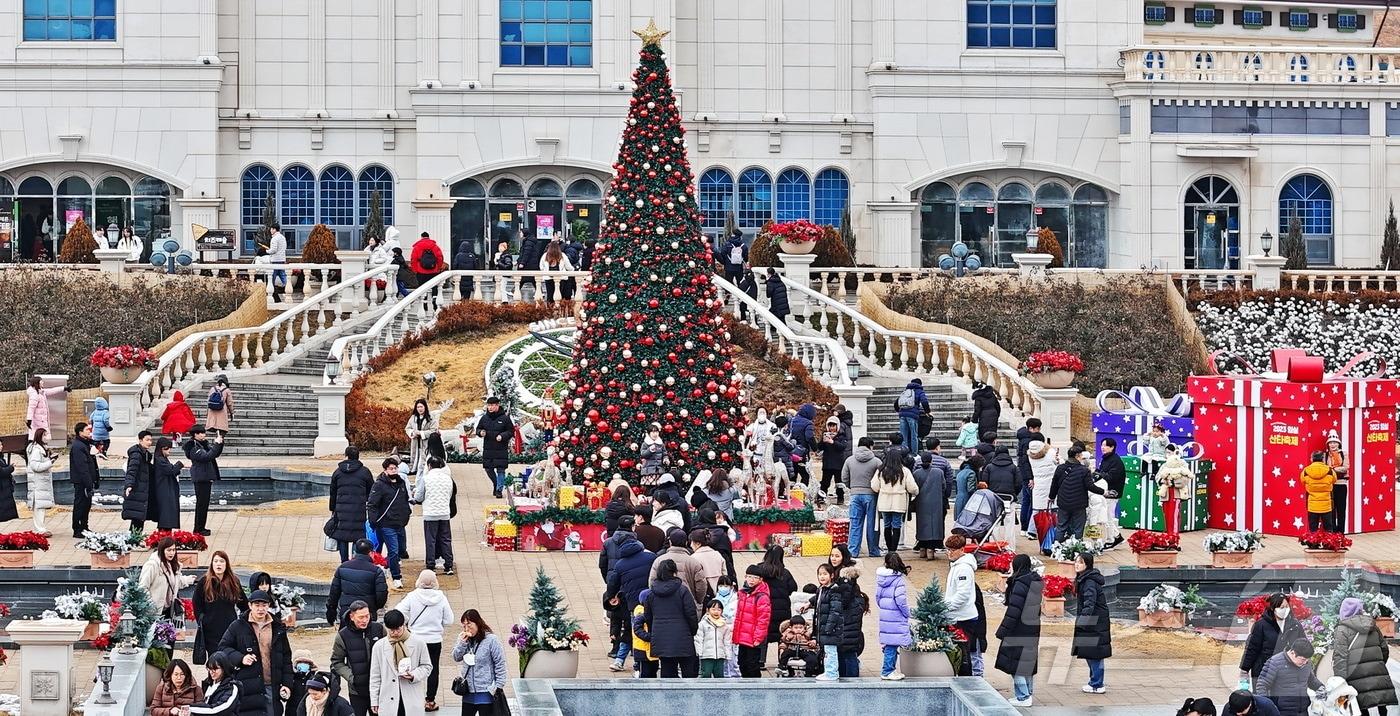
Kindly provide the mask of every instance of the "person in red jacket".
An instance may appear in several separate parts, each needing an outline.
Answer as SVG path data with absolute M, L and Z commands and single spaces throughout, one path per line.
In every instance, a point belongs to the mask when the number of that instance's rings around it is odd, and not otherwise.
M 193 411 L 185 401 L 183 393 L 179 391 L 175 391 L 170 402 L 165 408 L 162 415 L 162 425 L 161 429 L 163 434 L 172 436 L 172 440 L 178 440 L 180 435 L 188 432 L 197 424 Z
M 768 587 L 762 576 L 762 569 L 757 565 L 751 565 L 746 569 L 745 586 L 739 592 L 733 631 L 733 642 L 738 648 L 737 660 L 741 676 L 745 678 L 758 678 L 762 667 L 772 609 L 772 604 Z
M 437 243 L 430 236 L 426 231 L 421 233 L 420 238 L 412 247 L 410 258 L 410 267 L 417 277 L 419 287 L 447 268 L 443 253 Z

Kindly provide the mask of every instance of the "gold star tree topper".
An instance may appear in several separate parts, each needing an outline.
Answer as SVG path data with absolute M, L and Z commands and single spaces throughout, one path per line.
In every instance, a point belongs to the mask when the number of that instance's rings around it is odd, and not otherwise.
M 633 31 L 635 35 L 642 39 L 644 46 L 658 44 L 666 36 L 671 32 L 667 30 L 662 30 L 656 26 L 654 19 L 650 19 L 647 26 L 642 29 Z

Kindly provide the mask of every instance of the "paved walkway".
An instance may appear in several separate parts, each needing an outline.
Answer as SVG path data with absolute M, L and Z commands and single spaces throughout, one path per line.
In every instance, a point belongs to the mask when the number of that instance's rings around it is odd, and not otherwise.
M 1187 633 L 1148 632 L 1126 623 L 1114 625 L 1114 656 L 1107 664 L 1109 693 L 1095 696 L 1081 693 L 1079 687 L 1088 680 L 1084 662 L 1071 657 L 1069 620 L 1046 620 L 1035 701 L 1045 707 L 1136 706 L 1178 704 L 1188 696 L 1210 695 L 1219 703 L 1235 683 L 1239 649 Z M 442 579 L 454 611 L 477 607 L 497 633 L 506 633 L 523 612 L 536 568 L 542 566 L 556 579 L 573 613 L 594 638 L 581 660 L 581 677 L 618 677 L 607 669 L 607 628 L 600 602 L 601 586 L 596 553 L 496 553 L 483 544 L 482 504 L 492 503 L 487 478 L 477 465 L 453 465 L 462 507 L 453 525 L 459 574 Z M 261 568 L 278 575 L 327 580 L 338 558 L 322 550 L 321 526 L 325 519 L 323 500 L 285 502 L 269 510 L 249 509 L 216 511 L 210 516 L 211 548 L 228 551 L 239 569 Z M 66 525 L 67 513 L 52 516 L 55 535 L 52 550 L 39 556 L 41 564 L 86 564 L 87 558 L 60 527 Z M 1400 536 L 1392 532 L 1357 537 L 1351 557 L 1384 559 L 1400 552 Z M 300 629 L 293 635 L 293 648 L 309 648 L 320 661 L 328 662 L 332 635 L 329 629 Z M 876 616 L 872 613 L 865 621 L 867 647 L 861 661 L 863 676 L 878 676 L 880 658 Z M 1293 539 L 1271 538 L 1259 561 L 1301 561 L 1301 549 Z M 917 590 L 930 580 L 946 578 L 947 562 L 913 560 L 912 586 Z M 410 552 L 419 559 L 405 562 L 404 575 L 409 584 L 422 565 L 423 543 L 417 519 L 409 527 Z M 800 584 L 814 580 L 819 558 L 789 558 L 788 565 Z M 1000 597 L 990 592 L 993 574 L 979 573 L 987 598 L 992 633 L 1001 619 Z M 125 528 L 117 510 L 102 510 L 93 513 L 93 529 L 112 531 Z M 0 691 L 14 693 L 22 655 L 12 653 L 9 667 L 0 670 Z M 1182 563 L 1208 563 L 1200 542 L 1201 532 L 1186 537 Z M 1005 693 L 1010 691 L 1009 677 L 993 669 L 996 646 L 994 638 L 986 663 L 987 680 Z M 89 684 L 96 653 L 82 650 L 75 671 L 75 684 Z M 1101 557 L 1101 564 L 1131 563 L 1133 556 L 1125 546 Z M 332 461 L 284 460 L 276 463 L 330 471 Z M 875 565 L 866 560 L 862 585 L 873 595 Z M 735 555 L 739 571 L 760 558 L 755 552 Z M 442 695 L 443 708 L 457 709 L 455 696 Z M 512 676 L 519 675 L 513 651 L 508 660 Z M 265 464 L 269 461 L 241 460 L 236 464 Z M 22 529 L 20 522 L 10 522 L 8 530 Z M 406 591 L 391 595 L 392 606 Z

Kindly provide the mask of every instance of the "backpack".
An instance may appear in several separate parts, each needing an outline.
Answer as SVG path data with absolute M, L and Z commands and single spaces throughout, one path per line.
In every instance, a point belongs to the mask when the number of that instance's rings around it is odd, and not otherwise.
M 419 262 L 422 268 L 429 270 L 437 269 L 438 261 L 436 254 L 430 250 L 425 250 L 420 256 Z
M 915 407 L 917 401 L 916 394 L 913 388 L 907 388 L 899 395 L 896 406 L 900 409 L 906 409 Z
M 208 399 L 208 409 L 211 411 L 223 411 L 225 404 L 222 388 L 216 387 L 211 390 Z
M 743 251 L 743 247 L 742 243 L 737 245 L 731 245 L 729 255 L 729 263 L 736 265 L 742 265 L 744 262 Z

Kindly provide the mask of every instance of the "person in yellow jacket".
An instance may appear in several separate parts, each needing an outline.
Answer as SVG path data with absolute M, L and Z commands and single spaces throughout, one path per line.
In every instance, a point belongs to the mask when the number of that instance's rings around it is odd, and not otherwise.
M 1325 456 L 1324 452 L 1315 452 L 1312 456 L 1312 462 L 1302 470 L 1301 479 L 1307 495 L 1308 523 L 1309 531 L 1335 531 L 1332 521 L 1333 503 L 1333 487 L 1337 481 L 1336 473 L 1324 460 Z
M 632 651 L 635 655 L 634 662 L 637 666 L 639 678 L 657 678 L 659 674 L 659 659 L 651 656 L 649 650 L 651 637 L 644 620 L 645 602 L 650 590 L 644 588 L 639 598 L 639 603 L 632 613 Z
M 1155 479 L 1158 499 L 1161 503 L 1165 520 L 1165 531 L 1169 534 L 1180 534 L 1180 500 L 1194 497 L 1190 494 L 1193 475 L 1191 469 L 1181 455 L 1179 445 L 1169 444 L 1166 447 L 1166 459 L 1156 471 Z

